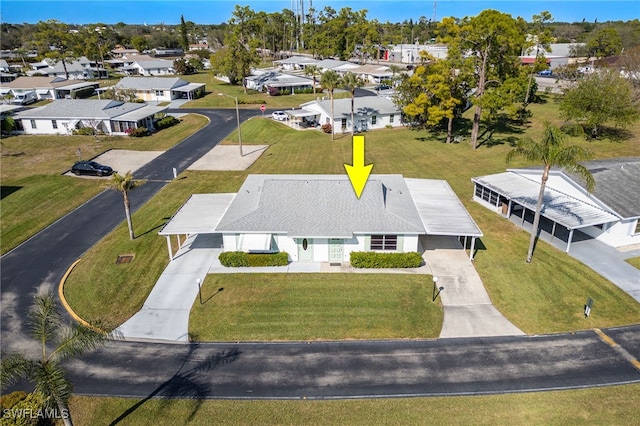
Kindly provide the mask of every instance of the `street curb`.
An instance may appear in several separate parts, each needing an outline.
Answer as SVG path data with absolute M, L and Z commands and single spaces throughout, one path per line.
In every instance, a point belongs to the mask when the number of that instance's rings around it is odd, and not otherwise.
M 93 330 L 100 333 L 105 334 L 106 332 L 90 324 L 79 316 L 70 306 L 67 301 L 64 295 L 64 286 L 68 277 L 73 270 L 76 266 L 82 259 L 78 259 L 69 267 L 61 279 L 58 289 L 58 294 L 63 306 L 67 312 L 75 321 L 79 323 L 85 327 Z

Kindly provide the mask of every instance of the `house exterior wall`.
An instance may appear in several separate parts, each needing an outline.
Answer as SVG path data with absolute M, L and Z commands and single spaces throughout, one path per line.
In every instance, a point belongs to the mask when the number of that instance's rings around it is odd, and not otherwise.
M 590 236 L 603 243 L 613 247 L 619 247 L 634 244 L 640 244 L 640 234 L 636 234 L 635 231 L 638 219 L 627 219 L 611 224 L 607 224 L 601 229 L 593 226 L 581 229 L 581 231 Z
M 137 90 L 136 95 L 138 98 L 147 102 L 156 102 L 154 101 L 161 102 L 170 101 L 176 98 L 171 90 L 167 89 L 168 90 Z
M 376 123 L 374 124 L 372 115 L 362 116 L 355 115 L 355 118 L 357 129 L 359 125 L 364 124 L 364 128 L 361 128 L 360 131 L 383 129 L 387 126 L 396 127 L 401 127 L 402 125 L 400 112 L 393 114 L 382 114 L 376 115 Z M 332 121 L 329 113 L 325 112 L 322 108 L 314 108 L 312 105 L 304 107 L 318 113 L 320 116 L 319 122 L 321 125 L 328 123 L 332 125 L 336 132 L 345 131 L 351 131 L 351 117 L 346 117 L 346 127 L 342 128 L 342 117 Z
M 24 134 L 56 135 L 54 134 L 64 135 L 71 134 L 78 124 L 78 120 L 68 119 L 55 119 L 57 120 L 47 119 L 21 119 Z M 89 120 L 80 120 L 79 123 L 81 127 L 97 127 L 107 134 L 119 134 L 110 132 L 110 125 L 102 120 L 91 121 Z M 32 128 L 32 122 L 35 122 L 36 128 Z M 56 124 L 54 128 L 54 121 Z

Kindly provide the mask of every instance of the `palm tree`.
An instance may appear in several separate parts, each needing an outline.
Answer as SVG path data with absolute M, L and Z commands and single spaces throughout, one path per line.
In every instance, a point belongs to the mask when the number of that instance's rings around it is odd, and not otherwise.
M 2 361 L 1 376 L 2 386 L 11 386 L 21 378 L 25 378 L 35 384 L 34 392 L 41 396 L 47 409 L 58 409 L 58 415 L 62 417 L 65 425 L 72 425 L 68 404 L 72 389 L 72 383 L 66 378 L 64 369 L 60 366 L 61 362 L 102 346 L 108 337 L 107 333 L 93 327 L 89 327 L 79 324 L 71 326 L 65 324 L 59 312 L 52 293 L 35 295 L 34 301 L 27 318 L 27 325 L 30 335 L 41 344 L 41 355 L 36 359 L 30 359 L 19 353 L 12 354 Z M 51 352 L 47 351 L 52 343 L 56 346 Z
M 334 91 L 339 85 L 340 77 L 334 70 L 329 70 L 324 72 L 321 76 L 320 83 L 324 89 L 328 91 L 331 102 L 332 141 L 334 139 L 335 132 L 334 109 Z
M 522 157 L 530 161 L 542 162 L 544 166 L 534 219 L 526 263 L 531 263 L 534 247 L 537 235 L 545 187 L 549 177 L 549 173 L 552 166 L 558 166 L 577 173 L 585 180 L 587 189 L 590 193 L 595 186 L 595 180 L 587 168 L 578 163 L 591 157 L 591 153 L 588 149 L 575 145 L 565 146 L 565 136 L 558 127 L 548 122 L 544 122 L 545 127 L 541 142 L 537 142 L 529 138 L 520 140 L 514 149 L 507 153 L 506 161 L 510 162 L 514 157 Z
M 351 134 L 353 137 L 355 129 L 354 114 L 354 109 L 355 91 L 358 87 L 362 87 L 364 85 L 364 81 L 360 77 L 355 74 L 351 72 L 347 72 L 340 81 L 340 86 L 349 91 L 351 96 Z
M 316 91 L 316 85 L 317 81 L 316 79 L 316 75 L 320 74 L 320 69 L 315 65 L 310 65 L 305 67 L 304 72 L 305 75 L 311 75 L 313 79 L 313 91 L 314 97 L 315 99 Z
M 135 239 L 130 210 L 130 201 L 128 195 L 129 191 L 146 183 L 146 180 L 135 180 L 130 170 L 124 176 L 114 173 L 110 181 L 106 186 L 110 189 L 119 191 L 123 194 L 125 213 L 129 231 L 130 238 L 131 240 Z

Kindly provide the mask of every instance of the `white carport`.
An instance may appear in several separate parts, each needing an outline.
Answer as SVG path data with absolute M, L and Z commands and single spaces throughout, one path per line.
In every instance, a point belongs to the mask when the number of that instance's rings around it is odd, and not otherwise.
M 449 185 L 447 181 L 441 180 L 405 178 L 406 184 L 411 194 L 422 221 L 427 235 L 455 236 L 462 240 L 463 246 L 467 248 L 467 239 L 471 238 L 469 258 L 473 261 L 475 246 L 475 239 L 484 236 L 480 229 Z
M 176 235 L 178 243 L 178 251 L 181 247 L 180 235 L 207 234 L 213 234 L 220 220 L 227 210 L 232 201 L 236 195 L 235 193 L 224 193 L 222 194 L 193 194 L 159 232 L 158 234 L 166 237 L 170 260 L 173 260 L 174 255 L 171 244 L 171 236 Z

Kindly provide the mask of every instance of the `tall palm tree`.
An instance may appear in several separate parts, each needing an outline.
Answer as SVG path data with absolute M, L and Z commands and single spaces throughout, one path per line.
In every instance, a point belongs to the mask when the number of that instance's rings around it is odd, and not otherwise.
M 364 85 L 364 81 L 360 77 L 355 74 L 351 72 L 347 72 L 340 80 L 340 86 L 349 91 L 351 96 L 351 135 L 353 136 L 355 131 L 354 112 L 355 91 L 358 87 L 362 87 Z
M 324 89 L 328 91 L 331 103 L 331 111 L 332 133 L 332 140 L 334 140 L 335 131 L 334 110 L 334 91 L 339 85 L 340 77 L 334 70 L 329 70 L 324 72 L 321 76 L 320 83 Z
M 61 362 L 102 346 L 108 337 L 107 333 L 93 327 L 86 327 L 80 324 L 73 326 L 65 324 L 60 314 L 52 293 L 36 295 L 34 301 L 27 318 L 27 325 L 31 336 L 41 344 L 41 355 L 36 359 L 29 358 L 19 353 L 12 354 L 2 361 L 1 375 L 2 386 L 12 386 L 19 378 L 26 378 L 36 386 L 34 392 L 41 395 L 47 409 L 56 409 L 66 425 L 72 425 L 68 404 L 72 389 L 72 383 L 66 378 L 64 369 L 60 366 Z M 51 344 L 55 345 L 53 350 L 49 352 Z
M 315 65 L 310 65 L 305 67 L 304 72 L 305 75 L 311 75 L 313 79 L 313 91 L 314 97 L 315 99 L 316 91 L 316 85 L 317 81 L 316 76 L 320 73 L 320 69 Z
M 575 145 L 565 146 L 566 137 L 558 127 L 548 122 L 544 122 L 545 129 L 541 140 L 537 142 L 529 138 L 520 140 L 514 149 L 507 153 L 506 161 L 509 162 L 516 157 L 522 157 L 530 161 L 542 162 L 544 166 L 534 219 L 526 263 L 531 263 L 534 247 L 537 235 L 545 187 L 548 180 L 551 167 L 556 166 L 578 173 L 585 181 L 587 189 L 590 193 L 595 186 L 595 180 L 587 168 L 578 162 L 589 159 L 591 154 L 588 149 Z
M 130 210 L 130 201 L 128 195 L 129 191 L 146 183 L 146 180 L 135 180 L 130 170 L 123 176 L 115 172 L 112 176 L 111 180 L 106 186 L 110 189 L 119 191 L 123 194 L 125 213 L 129 231 L 129 235 L 131 240 L 135 239 Z

